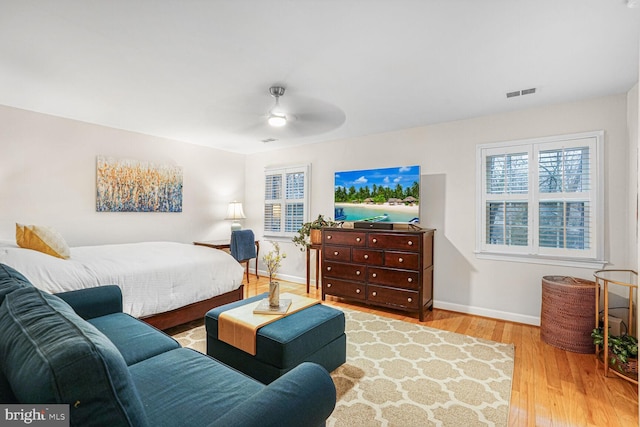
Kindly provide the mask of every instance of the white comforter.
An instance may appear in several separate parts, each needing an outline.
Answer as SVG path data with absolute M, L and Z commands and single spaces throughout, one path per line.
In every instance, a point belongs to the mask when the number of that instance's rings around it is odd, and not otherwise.
M 76 247 L 71 248 L 71 257 L 65 260 L 3 242 L 0 246 L 0 262 L 16 269 L 40 289 L 53 293 L 110 284 L 118 285 L 122 290 L 124 311 L 136 317 L 143 317 L 164 312 L 225 293 L 238 288 L 242 283 L 243 267 L 226 252 L 202 246 L 170 242 L 152 242 Z

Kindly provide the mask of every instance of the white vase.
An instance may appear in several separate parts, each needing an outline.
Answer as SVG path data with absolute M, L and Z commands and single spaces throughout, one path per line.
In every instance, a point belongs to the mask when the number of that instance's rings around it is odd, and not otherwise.
M 279 307 L 280 303 L 279 296 L 279 282 L 273 281 L 272 280 L 269 284 L 269 306 L 273 308 Z

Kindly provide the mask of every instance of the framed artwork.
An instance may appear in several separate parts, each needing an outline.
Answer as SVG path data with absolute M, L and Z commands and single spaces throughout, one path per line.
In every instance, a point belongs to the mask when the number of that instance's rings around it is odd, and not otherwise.
M 147 162 L 129 159 L 117 159 L 98 155 L 96 167 L 97 174 L 96 187 L 96 212 L 182 212 L 182 201 L 183 173 L 181 167 L 173 165 L 160 165 Z

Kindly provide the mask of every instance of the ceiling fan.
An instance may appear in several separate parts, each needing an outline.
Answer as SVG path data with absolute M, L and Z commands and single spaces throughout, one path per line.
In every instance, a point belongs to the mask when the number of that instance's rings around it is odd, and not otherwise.
M 286 88 L 282 85 L 274 85 L 269 88 L 269 94 L 276 100 L 273 106 L 266 114 L 266 121 L 264 117 L 255 129 L 264 135 L 280 139 L 310 136 L 324 133 L 340 127 L 346 121 L 346 115 L 341 109 L 332 104 L 316 99 L 290 93 L 285 96 Z
M 287 116 L 280 108 L 279 102 L 279 98 L 285 94 L 285 88 L 280 86 L 273 86 L 269 88 L 269 92 L 271 96 L 275 97 L 275 105 L 269 113 L 268 122 L 270 126 L 277 127 L 281 127 L 287 124 Z
M 260 141 L 293 140 L 323 134 L 339 128 L 346 121 L 346 115 L 341 109 L 330 103 L 311 97 L 306 96 L 292 88 L 281 84 L 271 84 L 265 92 L 257 91 L 220 98 L 211 106 L 209 115 L 215 122 L 219 129 L 223 129 L 230 133 Z

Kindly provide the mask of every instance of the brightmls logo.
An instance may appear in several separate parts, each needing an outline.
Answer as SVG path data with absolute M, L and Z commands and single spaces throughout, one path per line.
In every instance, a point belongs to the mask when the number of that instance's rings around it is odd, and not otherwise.
M 62 404 L 42 405 L 28 405 L 16 404 L 14 405 L 0 405 L 0 426 L 34 425 L 40 427 L 69 427 L 69 405 Z

